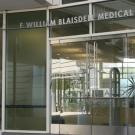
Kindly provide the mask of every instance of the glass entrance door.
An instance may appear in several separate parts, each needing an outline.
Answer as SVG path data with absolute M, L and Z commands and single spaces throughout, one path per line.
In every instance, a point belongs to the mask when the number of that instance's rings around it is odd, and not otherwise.
M 128 122 L 128 100 L 127 91 L 129 82 L 128 79 L 129 79 L 128 72 L 128 65 L 126 59 L 128 57 L 127 50 L 127 38 L 123 36 L 119 37 L 119 36 L 116 37 L 110 37 L 103 39 L 93 39 L 96 44 L 96 58 L 94 59 L 95 65 L 95 72 L 96 76 L 94 79 L 96 82 L 93 90 L 92 91 L 92 134 L 96 135 L 100 134 L 104 134 L 115 135 L 115 134 L 122 135 L 122 134 L 126 135 L 127 133 L 127 128 L 129 127 L 125 126 Z
M 58 45 L 60 44 L 55 44 L 52 49 L 52 102 L 52 123 L 57 125 L 57 127 L 59 123 L 59 128 L 57 128 L 59 133 L 73 134 L 83 134 L 84 131 L 82 130 L 85 125 L 89 125 L 87 129 L 88 129 L 89 135 L 90 135 L 91 131 L 91 121 L 92 123 L 91 112 L 90 98 L 89 80 L 90 75 L 88 67 L 90 66 L 92 67 L 94 63 L 89 64 L 90 58 L 93 63 L 95 58 L 90 56 L 90 50 L 94 55 L 94 49 L 92 44 L 84 42 L 76 42 L 74 43 L 69 43 Z
M 125 125 L 127 125 L 128 104 L 127 95 L 124 93 L 128 84 L 127 65 L 125 61 L 127 57 L 127 46 L 125 38 L 114 37 L 116 38 L 99 39 L 83 42 L 71 42 L 60 44 L 56 44 L 52 45 L 52 88 L 51 86 L 52 94 L 52 131 L 62 134 L 93 135 L 105 134 L 116 135 L 116 134 L 121 135 L 126 134 L 127 128 Z

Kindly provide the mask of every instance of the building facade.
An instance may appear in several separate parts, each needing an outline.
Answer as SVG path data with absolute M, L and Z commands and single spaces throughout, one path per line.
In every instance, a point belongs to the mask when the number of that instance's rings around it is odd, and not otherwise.
M 43 8 L 9 11 L 4 11 L 0 13 L 0 58 L 1 56 L 0 67 L 0 98 L 1 96 L 0 116 L 1 134 L 46 134 L 50 133 L 54 134 L 99 135 L 135 135 L 135 46 L 135 0 L 62 0 L 60 5 Z

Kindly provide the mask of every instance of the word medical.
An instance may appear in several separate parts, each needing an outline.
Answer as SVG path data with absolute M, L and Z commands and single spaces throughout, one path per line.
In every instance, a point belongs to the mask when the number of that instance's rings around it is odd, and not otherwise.
M 98 18 L 96 19 L 101 20 L 109 19 L 120 18 L 125 17 L 134 16 L 134 11 L 131 9 L 127 10 L 121 10 L 112 12 L 108 12 L 100 13 L 98 14 Z

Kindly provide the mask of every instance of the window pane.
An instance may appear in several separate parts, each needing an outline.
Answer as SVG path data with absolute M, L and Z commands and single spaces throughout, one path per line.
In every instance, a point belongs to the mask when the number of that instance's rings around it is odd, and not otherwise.
M 128 68 L 128 83 L 127 92 L 126 90 L 127 95 L 129 98 L 129 112 L 128 110 L 129 116 L 128 114 L 129 118 L 129 125 L 134 126 L 135 126 L 135 120 L 134 122 L 135 118 L 135 91 L 134 87 L 135 83 L 135 37 L 129 37 L 128 40 L 128 58 L 126 59 Z
M 44 28 L 37 28 L 35 29 L 28 29 L 8 30 L 7 33 L 7 47 L 6 70 L 6 124 L 5 122 L 6 129 L 15 130 L 46 130 L 46 83 L 45 85 L 46 79 L 46 68 L 45 70 L 46 64 L 46 29 Z M 14 27 L 16 27 L 15 24 Z
M 53 106 L 52 111 L 52 125 L 57 123 L 61 124 L 82 125 L 108 125 L 112 124 L 114 126 L 123 125 L 127 125 L 126 109 L 129 109 L 126 105 L 127 101 L 127 95 L 122 93 L 127 89 L 127 84 L 128 80 L 127 75 L 127 63 L 125 63 L 126 52 L 125 51 L 126 46 L 124 38 L 117 38 L 105 39 L 86 42 L 79 42 L 56 44 L 55 43 L 52 47 L 52 102 Z M 60 118 L 56 112 L 62 112 Z M 87 115 L 91 113 L 92 111 L 93 115 Z
M 96 20 L 93 23 L 93 31 L 94 33 L 103 32 L 115 31 L 131 29 L 135 29 L 135 17 L 134 15 L 135 1 L 127 0 L 126 1 L 120 0 L 114 0 L 116 1 L 105 2 L 97 3 L 93 5 L 93 13 L 95 17 Z M 99 15 L 101 18 L 101 16 L 104 18 L 100 19 L 99 20 Z
M 46 11 L 32 11 L 30 12 L 24 12 L 11 14 L 7 14 L 7 28 L 13 28 L 11 29 L 16 28 L 14 29 L 23 28 L 34 28 L 41 27 L 45 27 L 45 25 L 43 25 L 46 21 Z
M 50 35 L 51 37 L 68 36 L 74 35 L 87 34 L 89 33 L 89 27 L 88 22 L 82 22 L 84 23 L 72 24 L 58 25 L 50 27 Z M 82 6 L 71 7 L 65 8 L 55 9 L 50 11 L 51 20 L 56 20 L 57 23 L 59 19 L 65 19 L 66 22 L 67 18 L 77 17 L 79 16 L 88 15 L 89 13 L 89 9 L 88 5 L 80 5 Z

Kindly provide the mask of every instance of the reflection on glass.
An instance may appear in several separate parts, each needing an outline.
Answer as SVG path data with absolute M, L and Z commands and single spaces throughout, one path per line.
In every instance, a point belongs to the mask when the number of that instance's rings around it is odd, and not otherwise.
M 45 33 L 46 33 L 45 29 L 32 29 L 28 30 L 9 30 L 8 32 L 7 47 L 7 51 L 6 74 L 6 125 L 6 129 L 19 130 L 45 130 L 46 128 L 46 87 L 45 83 L 46 73 L 45 67 L 46 59 L 46 44 Z
M 70 44 L 58 45 L 54 45 L 52 51 L 53 56 L 52 63 L 52 75 L 53 73 L 52 79 L 53 83 L 52 84 L 53 104 L 52 122 L 54 123 L 69 124 L 80 124 L 80 125 L 84 124 L 84 125 L 91 122 L 91 117 L 90 113 L 89 100 L 85 100 L 85 92 L 84 92 L 86 88 L 87 87 L 85 83 L 86 77 L 86 56 L 87 56 L 86 52 L 86 48 L 84 43 L 80 42 L 81 43 Z M 55 114 L 60 111 L 61 113 L 61 117 L 59 117 Z M 87 107 L 85 106 L 85 102 L 87 102 Z M 88 115 L 85 114 L 87 113 Z
M 7 26 L 5 27 L 9 28 L 14 29 L 18 28 L 16 29 L 23 28 L 34 28 L 41 27 L 45 27 L 44 24 L 45 21 L 46 23 L 46 12 L 45 10 L 41 11 L 43 10 L 39 11 L 41 10 L 37 11 L 33 11 L 25 12 L 19 12 L 8 14 L 6 14 L 7 19 L 6 17 L 6 19 L 7 23 L 6 21 Z
M 133 16 L 130 16 L 130 11 L 131 9 L 134 13 L 135 3 L 135 1 L 128 0 L 122 1 L 124 0 L 117 0 L 113 1 L 105 2 L 93 4 L 93 12 L 96 20 L 93 23 L 93 32 L 95 33 L 102 32 L 106 32 L 115 31 L 131 29 L 135 29 L 135 24 L 134 22 L 135 18 L 134 14 Z M 107 19 L 97 20 L 99 14 L 101 15 L 102 13 L 109 12 L 113 12 L 113 14 L 116 10 L 117 12 L 120 11 L 125 11 L 123 10 L 128 10 L 129 12 L 128 11 L 128 16 L 122 17 L 118 17 L 116 16 L 115 18 L 111 19 L 112 18 L 105 20 Z
M 61 45 L 59 44 L 54 44 L 52 50 L 52 98 L 53 107 L 52 118 L 52 123 L 68 124 L 91 125 L 89 124 L 98 125 L 123 125 L 127 124 L 127 108 L 128 110 L 127 103 L 127 95 L 123 94 L 128 84 L 128 76 L 127 63 L 125 62 L 126 56 L 125 50 L 126 46 L 123 38 L 116 38 L 114 39 L 107 39 L 99 40 L 88 42 L 66 43 Z M 57 116 L 59 111 L 61 117 Z
M 125 94 L 129 97 L 129 109 L 128 114 L 129 112 L 129 125 L 134 126 L 135 126 L 135 116 L 134 118 L 135 114 L 135 86 L 134 88 L 135 84 L 135 37 L 130 37 L 128 40 L 128 58 L 125 59 L 126 63 L 127 61 L 128 71 L 128 86 L 126 92 L 125 90 Z
M 88 34 L 89 32 L 89 27 L 88 22 L 85 22 L 81 23 L 60 25 L 50 27 L 50 36 L 53 37 L 68 36 L 75 35 Z M 82 6 L 78 6 L 63 8 L 50 10 L 50 19 L 52 20 L 56 20 L 57 23 L 59 20 L 60 19 L 67 19 L 72 17 L 76 17 L 86 15 L 90 14 L 89 13 L 89 6 L 87 5 L 80 5 Z

